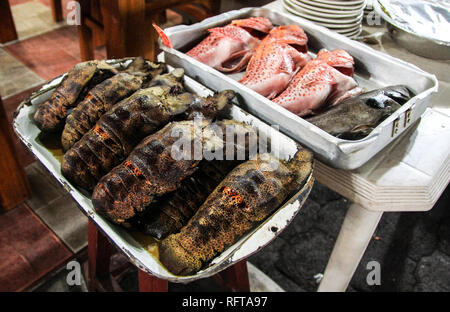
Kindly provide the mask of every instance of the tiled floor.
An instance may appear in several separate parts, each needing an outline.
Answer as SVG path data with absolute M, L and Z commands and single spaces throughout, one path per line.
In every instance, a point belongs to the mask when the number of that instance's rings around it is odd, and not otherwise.
M 76 63 L 80 62 L 80 55 L 77 31 L 76 26 L 66 26 L 56 30 L 10 45 L 4 47 L 5 50 L 42 78 L 48 80 L 57 76 L 71 69 Z M 104 58 L 106 54 L 99 54 L 98 58 Z
M 52 229 L 55 233 L 69 248 L 73 253 L 77 253 L 87 246 L 87 217 L 81 212 L 76 203 L 72 198 L 62 187 L 47 171 L 39 162 L 34 162 L 26 168 L 26 172 L 33 196 L 27 201 L 27 205 L 42 219 L 44 223 Z
M 6 51 L 0 47 L 0 93 L 2 96 L 2 98 L 6 98 L 12 95 L 19 93 L 25 89 L 27 89 L 41 84 L 45 81 L 34 72 L 30 69 L 25 66 L 17 59 Z
M 38 1 L 24 1 L 23 3 L 11 6 L 12 13 L 15 23 L 18 36 L 21 40 L 35 36 L 60 27 L 65 22 L 55 23 L 52 18 L 52 13 L 48 6 Z
M 0 219 L 0 291 L 12 291 L 23 290 L 33 282 L 59 266 L 72 256 L 71 252 L 59 239 L 32 211 L 26 204 L 23 204 L 2 215 Z

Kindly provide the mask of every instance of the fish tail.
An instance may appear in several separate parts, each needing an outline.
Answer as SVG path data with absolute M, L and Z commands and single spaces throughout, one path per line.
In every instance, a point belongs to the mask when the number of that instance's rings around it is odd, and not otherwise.
M 154 27 L 158 34 L 161 39 L 162 43 L 166 46 L 170 48 L 173 48 L 173 46 L 169 38 L 168 37 L 160 27 L 154 23 L 152 23 L 153 27 Z

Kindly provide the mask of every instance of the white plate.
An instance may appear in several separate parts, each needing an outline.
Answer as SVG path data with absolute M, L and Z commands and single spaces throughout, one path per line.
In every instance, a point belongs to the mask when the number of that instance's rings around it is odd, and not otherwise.
M 356 38 L 362 31 L 362 27 L 353 32 L 352 33 L 344 34 L 343 35 L 352 39 Z
M 289 12 L 296 15 L 312 21 L 329 28 L 342 28 L 354 26 L 360 24 L 362 21 L 363 14 L 352 20 L 338 20 L 326 19 L 318 17 L 305 14 L 296 10 L 291 6 L 290 2 L 287 2 L 290 0 L 285 0 L 283 1 L 284 5 L 284 8 Z
M 360 29 L 362 29 L 362 25 L 356 25 L 358 26 L 348 28 L 336 29 L 332 29 L 332 30 L 342 34 L 347 35 L 347 34 L 352 33 Z
M 362 30 L 362 26 L 358 26 L 358 27 L 352 29 L 340 30 L 336 30 L 336 32 L 337 32 L 348 37 L 353 36 L 360 33 Z
M 326 9 L 319 7 L 309 5 L 300 0 L 293 0 L 291 2 L 306 12 L 320 16 L 337 18 L 344 17 L 351 17 L 358 16 L 360 13 L 361 9 L 348 10 L 336 9 Z
M 364 7 L 364 3 L 359 4 L 355 5 L 350 5 L 344 4 L 342 5 L 337 3 L 329 4 L 325 3 L 317 2 L 314 0 L 298 0 L 306 4 L 322 8 L 339 10 L 346 11 L 344 10 L 351 11 L 352 11 L 356 9 L 361 9 L 359 8 Z
M 339 6 L 343 5 L 344 6 L 357 6 L 364 5 L 366 1 L 364 0 L 309 0 L 313 2 L 325 4 Z

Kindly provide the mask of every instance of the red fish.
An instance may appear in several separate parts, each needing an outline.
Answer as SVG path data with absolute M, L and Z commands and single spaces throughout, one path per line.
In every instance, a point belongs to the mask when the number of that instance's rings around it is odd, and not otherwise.
M 352 77 L 354 69 L 353 68 L 354 62 L 352 56 L 343 50 L 334 50 L 332 51 L 322 50 L 318 53 L 317 58 L 307 63 L 305 67 L 297 73 L 284 91 L 277 97 L 273 101 L 299 116 L 304 116 L 310 114 L 326 105 L 334 105 L 338 104 L 348 97 L 354 96 L 362 92 L 357 83 Z
M 209 35 L 202 41 L 188 52 L 186 54 L 205 64 L 223 72 L 238 72 L 244 69 L 251 57 L 255 49 L 261 41 L 260 38 L 268 33 L 273 27 L 269 19 L 262 17 L 252 17 L 247 19 L 235 20 L 227 26 L 208 29 Z M 173 47 L 169 39 L 160 28 L 154 25 L 164 44 L 169 47 Z
M 269 35 L 263 39 L 261 43 L 256 50 L 250 61 L 245 74 L 240 82 L 250 88 L 268 98 L 271 99 L 284 90 L 294 75 L 311 59 L 307 53 L 307 37 L 302 28 L 296 25 L 280 26 L 270 31 Z

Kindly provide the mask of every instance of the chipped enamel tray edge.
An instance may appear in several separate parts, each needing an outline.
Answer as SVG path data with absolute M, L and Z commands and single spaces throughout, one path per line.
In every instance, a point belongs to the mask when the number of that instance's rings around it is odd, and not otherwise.
M 37 105 L 49 98 L 55 88 L 61 81 L 64 75 L 54 79 L 35 92 L 19 106 L 14 115 L 13 128 L 19 138 L 56 179 L 71 195 L 76 201 L 81 209 L 121 251 L 125 253 L 131 262 L 144 271 L 160 278 L 173 282 L 185 283 L 202 278 L 211 276 L 258 251 L 273 240 L 293 220 L 311 191 L 314 181 L 311 173 L 304 185 L 289 199 L 261 224 L 213 260 L 209 266 L 194 275 L 188 276 L 176 276 L 167 271 L 161 263 L 154 256 L 147 252 L 143 246 L 133 238 L 127 230 L 109 222 L 101 216 L 94 210 L 91 200 L 78 190 L 61 174 L 60 163 L 49 150 L 36 141 L 40 131 L 34 123 L 32 117 Z M 250 124 L 279 144 L 272 145 L 272 148 L 279 148 L 281 158 L 290 158 L 297 149 L 295 141 L 280 133 L 238 107 L 234 104 L 230 111 L 231 118 Z M 187 76 L 185 76 L 185 84 L 187 89 L 203 96 L 212 94 L 212 91 L 206 88 Z
M 206 19 L 199 23 L 190 26 L 182 25 L 172 27 L 165 30 L 166 34 L 171 40 L 175 48 L 181 47 L 205 34 L 207 29 L 225 24 L 233 19 L 254 16 L 262 16 L 270 18 L 275 24 L 297 24 L 304 28 L 310 38 L 308 45 L 313 44 L 316 51 L 320 48 L 334 49 L 339 48 L 347 50 L 355 58 L 356 66 L 356 79 L 361 85 L 369 90 L 396 84 L 404 84 L 412 88 L 417 94 L 400 108 L 376 127 L 368 136 L 360 140 L 354 141 L 339 139 L 329 134 L 239 83 L 230 77 L 198 61 L 175 49 L 160 45 L 164 52 L 165 61 L 169 64 L 185 68 L 187 74 L 214 90 L 231 89 L 239 93 L 239 105 L 245 110 L 268 123 L 279 125 L 282 132 L 298 141 L 315 152 L 316 158 L 335 168 L 350 170 L 358 168 L 365 163 L 402 133 L 422 115 L 429 102 L 432 93 L 437 92 L 438 84 L 436 77 L 420 69 L 414 65 L 375 50 L 362 43 L 352 40 L 302 18 L 262 8 L 245 8 L 239 10 L 231 11 Z

